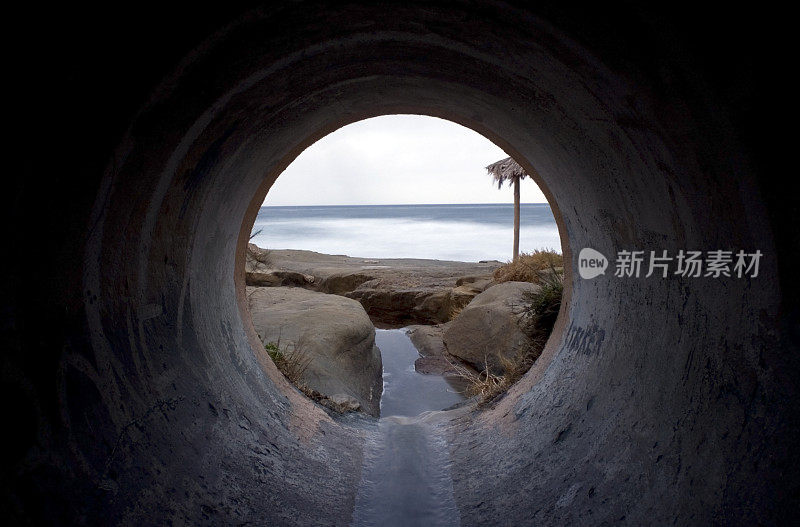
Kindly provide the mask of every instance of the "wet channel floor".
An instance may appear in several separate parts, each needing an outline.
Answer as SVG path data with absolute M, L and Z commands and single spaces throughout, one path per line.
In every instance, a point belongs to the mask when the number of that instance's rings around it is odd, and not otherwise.
M 425 375 L 415 372 L 414 363 L 419 354 L 403 330 L 376 330 L 376 343 L 381 350 L 384 372 L 384 390 L 381 401 L 381 418 L 366 439 L 361 479 L 357 493 L 353 517 L 353 526 L 460 526 L 460 516 L 454 499 L 450 455 L 446 439 L 437 423 L 437 412 L 463 400 L 463 396 L 443 377 L 436 375 Z

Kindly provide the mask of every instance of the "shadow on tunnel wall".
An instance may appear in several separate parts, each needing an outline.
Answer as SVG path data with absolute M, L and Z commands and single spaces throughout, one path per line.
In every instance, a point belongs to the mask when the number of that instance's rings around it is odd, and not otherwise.
M 3 450 L 2 508 L 13 523 L 210 523 L 349 524 L 362 460 L 360 425 L 337 422 L 293 394 L 266 360 L 256 355 L 240 303 L 242 230 L 274 178 L 306 144 L 349 121 L 392 111 L 424 112 L 467 124 L 533 164 L 558 208 L 568 256 L 589 245 L 609 254 L 621 249 L 761 249 L 765 254 L 761 277 L 748 281 L 582 281 L 573 276 L 570 316 L 541 363 L 496 407 L 452 422 L 450 436 L 455 498 L 463 524 L 711 523 L 768 524 L 795 518 L 800 494 L 797 471 L 798 397 L 798 184 L 786 181 L 771 148 L 781 87 L 765 82 L 781 63 L 781 31 L 771 13 L 706 10 L 678 3 L 662 10 L 621 4 L 586 7 L 547 2 L 534 8 L 513 2 L 332 3 L 299 1 L 181 9 L 133 4 L 100 10 L 62 7 L 40 12 L 16 10 L 9 16 L 23 32 L 10 57 L 9 129 L 14 137 L 4 196 L 2 298 L 2 385 L 8 446 Z

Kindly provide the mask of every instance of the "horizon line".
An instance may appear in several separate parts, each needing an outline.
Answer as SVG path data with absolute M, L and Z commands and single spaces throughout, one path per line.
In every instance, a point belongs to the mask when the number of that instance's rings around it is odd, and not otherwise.
M 261 207 L 320 207 L 353 207 L 398 206 L 447 206 L 470 205 L 513 205 L 513 203 L 506 203 L 501 203 L 389 203 L 367 204 L 315 204 L 293 205 L 274 205 L 262 203 Z M 520 203 L 520 205 L 540 205 L 542 204 L 549 205 L 549 202 L 545 201 L 546 202 L 528 202 Z

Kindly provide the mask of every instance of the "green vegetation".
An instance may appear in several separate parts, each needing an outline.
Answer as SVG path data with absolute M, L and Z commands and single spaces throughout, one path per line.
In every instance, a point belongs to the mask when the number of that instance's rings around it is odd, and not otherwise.
M 283 360 L 283 355 L 279 348 L 277 344 L 272 342 L 270 342 L 264 345 L 265 349 L 269 355 L 273 362 Z
M 312 357 L 298 345 L 280 347 L 280 338 L 277 343 L 273 342 L 264 343 L 264 349 L 275 364 L 279 371 L 291 382 L 300 389 L 305 392 L 305 386 L 300 379 L 312 360 Z
M 541 342 L 542 347 L 551 333 L 559 312 L 563 294 L 564 282 L 563 272 L 552 267 L 548 272 L 544 272 L 539 275 L 540 290 L 532 291 L 523 295 L 528 304 L 526 312 L 530 319 L 529 334 L 534 341 Z

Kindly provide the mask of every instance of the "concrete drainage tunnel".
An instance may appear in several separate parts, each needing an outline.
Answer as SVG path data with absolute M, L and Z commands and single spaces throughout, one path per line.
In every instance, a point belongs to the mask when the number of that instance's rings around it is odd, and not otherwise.
M 567 269 L 567 290 L 555 331 L 537 364 L 498 404 L 443 420 L 455 504 L 461 525 L 780 524 L 797 513 L 797 279 L 791 276 L 791 259 L 797 255 L 797 197 L 762 167 L 748 116 L 724 80 L 736 26 L 705 24 L 702 12 L 683 25 L 681 15 L 629 6 L 584 9 L 487 1 L 375 3 L 296 1 L 252 7 L 197 8 L 193 13 L 124 9 L 108 28 L 78 13 L 51 14 L 53 28 L 41 28 L 43 48 L 27 47 L 20 63 L 24 89 L 19 172 L 7 208 L 6 239 L 16 249 L 3 274 L 3 385 L 8 421 L 2 480 L 4 509 L 14 523 L 347 525 L 352 521 L 364 453 L 366 424 L 332 418 L 294 390 L 261 353 L 244 302 L 243 254 L 255 213 L 274 179 L 307 145 L 347 123 L 382 114 L 415 113 L 447 118 L 483 133 L 535 172 L 557 217 L 567 263 L 585 246 L 611 256 L 622 250 L 761 250 L 760 275 L 750 279 L 616 279 L 611 272 L 588 281 Z

